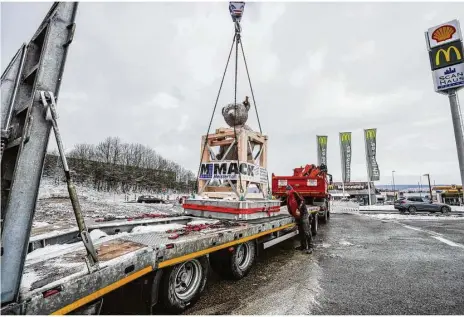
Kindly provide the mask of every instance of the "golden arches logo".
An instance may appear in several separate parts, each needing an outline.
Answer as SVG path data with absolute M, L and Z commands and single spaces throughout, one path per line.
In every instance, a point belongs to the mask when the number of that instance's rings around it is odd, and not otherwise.
M 458 48 L 454 46 L 451 46 L 446 49 L 439 49 L 436 54 L 435 59 L 435 63 L 438 67 L 440 64 L 440 58 L 441 52 L 445 58 L 446 63 L 451 61 L 451 49 L 453 49 L 456 55 L 457 61 L 461 60 L 462 58 L 462 56 Z
M 341 133 L 340 136 L 342 142 L 347 142 L 351 141 L 351 133 L 347 132 L 349 133 Z
M 327 143 L 327 136 L 318 136 L 318 143 L 321 145 L 326 145 Z
M 366 139 L 372 139 L 376 138 L 376 130 L 374 129 L 367 129 L 369 130 L 365 130 Z

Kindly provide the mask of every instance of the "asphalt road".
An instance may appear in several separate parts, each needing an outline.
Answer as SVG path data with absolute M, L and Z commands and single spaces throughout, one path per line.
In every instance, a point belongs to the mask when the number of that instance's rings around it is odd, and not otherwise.
M 463 314 L 464 307 L 464 219 L 444 220 L 378 220 L 365 215 L 333 214 L 329 225 L 322 226 L 315 240 L 316 250 L 311 256 L 292 249 L 297 241 L 288 241 L 263 252 L 249 275 L 240 281 L 222 281 L 212 272 L 204 294 L 195 306 L 187 310 L 185 314 L 330 314 L 334 315 L 371 314 L 399 315 L 404 314 Z

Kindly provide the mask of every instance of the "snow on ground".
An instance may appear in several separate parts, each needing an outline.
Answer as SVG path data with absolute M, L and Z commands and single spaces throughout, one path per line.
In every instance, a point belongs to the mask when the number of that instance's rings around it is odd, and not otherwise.
M 360 206 L 359 209 L 361 211 L 396 211 L 396 210 L 393 205 L 372 205 L 370 206 Z M 460 212 L 464 212 L 464 206 L 449 206 L 451 207 L 451 211 Z
M 165 214 L 182 213 L 183 209 L 177 204 L 143 204 L 125 201 L 128 196 L 123 193 L 99 192 L 90 188 L 82 186 L 76 186 L 76 190 L 84 217 L 90 223 L 93 218 L 100 218 L 109 216 L 113 216 L 119 218 L 135 216 L 147 213 L 156 213 Z M 43 177 L 39 191 L 39 197 L 34 218 L 33 235 L 49 232 L 55 230 L 62 230 L 77 226 L 76 223 L 71 203 L 69 197 L 66 183 L 62 182 L 57 185 L 52 179 L 44 178 Z M 129 199 L 135 199 L 132 193 Z M 171 198 L 177 198 L 177 195 L 171 195 Z
M 451 220 L 464 219 L 461 215 L 457 215 L 449 214 L 451 215 L 433 214 L 422 214 L 424 215 L 418 214 L 413 215 L 405 214 L 386 214 L 380 213 L 382 214 L 362 214 L 362 216 L 365 216 L 377 219 L 384 220 Z
M 340 240 L 339 243 L 340 245 L 347 246 L 352 246 L 355 245 L 349 242 L 344 240 Z
M 371 210 L 376 211 L 394 211 L 396 210 L 393 205 L 374 205 L 370 206 L 361 206 L 359 207 L 360 211 L 367 211 Z
M 46 222 L 42 222 L 38 221 L 33 223 L 33 227 L 37 228 L 46 227 L 50 225 L 50 224 Z

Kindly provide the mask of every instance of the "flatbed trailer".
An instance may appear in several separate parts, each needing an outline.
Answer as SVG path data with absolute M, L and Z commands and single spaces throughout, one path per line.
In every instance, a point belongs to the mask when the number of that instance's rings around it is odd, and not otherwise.
M 112 235 L 94 241 L 100 262 L 100 269 L 90 274 L 83 259 L 86 251 L 82 243 L 71 243 L 68 248 L 63 249 L 26 260 L 20 291 L 19 302 L 2 308 L 1 314 L 29 314 L 34 315 L 80 313 L 131 313 L 150 314 L 167 287 L 175 289 L 175 280 L 169 275 L 175 268 L 186 265 L 197 259 L 206 258 L 223 257 L 223 251 L 233 255 L 239 246 L 248 245 L 248 251 L 256 253 L 250 255 L 246 263 L 230 263 L 230 271 L 235 266 L 245 265 L 246 274 L 249 270 L 259 249 L 265 249 L 295 236 L 297 232 L 293 218 L 288 215 L 286 207 L 282 207 L 281 215 L 266 219 L 260 219 L 234 223 L 240 225 L 194 232 L 176 239 L 169 239 L 169 234 L 166 229 L 156 230 L 158 226 L 175 223 L 180 224 L 188 224 L 194 222 L 211 222 L 211 219 L 185 216 L 136 222 L 120 221 L 89 227 L 89 232 L 98 229 Z M 175 298 L 174 302 L 164 306 L 171 312 L 180 312 L 196 301 L 204 287 L 207 277 L 207 267 L 202 267 L 201 285 L 196 288 L 195 294 L 186 300 Z M 31 237 L 31 243 L 57 241 L 57 235 Z M 135 226 L 146 226 L 148 232 L 129 233 Z M 127 293 L 138 294 L 139 298 L 128 298 Z M 244 276 L 233 276 L 234 280 L 240 278 Z M 119 300 L 121 296 L 125 297 L 123 301 Z M 120 230 L 126 226 L 125 232 Z M 215 269 L 214 263 L 210 264 Z

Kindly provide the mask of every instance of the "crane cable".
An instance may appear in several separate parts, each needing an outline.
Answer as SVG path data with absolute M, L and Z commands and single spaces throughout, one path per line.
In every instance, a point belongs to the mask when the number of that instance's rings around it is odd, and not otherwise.
M 257 106 L 251 81 L 251 77 L 249 73 L 247 63 L 243 46 L 243 42 L 241 39 L 240 44 L 242 53 L 249 83 L 250 89 L 255 110 L 258 123 L 260 132 L 261 136 L 262 134 L 262 130 L 259 117 Z M 271 196 L 269 181 L 269 175 L 267 172 L 267 192 L 269 197 Z
M 201 154 L 197 177 L 197 188 L 199 185 L 199 180 L 201 168 L 202 161 L 205 149 L 206 149 L 209 134 L 212 123 L 217 106 L 219 98 L 221 92 L 225 77 L 228 67 L 230 59 L 235 42 L 236 38 L 236 34 L 234 34 L 232 43 L 228 57 L 227 61 L 222 78 L 217 96 L 213 110 L 210 120 L 202 150 L 202 154 Z M 197 194 L 199 190 L 199 188 L 198 187 L 197 190 Z
M 241 29 L 240 25 L 237 20 L 235 23 L 235 75 L 234 98 L 234 135 L 235 143 L 237 158 L 237 162 L 239 179 L 240 191 L 240 195 L 243 195 L 243 191 L 242 180 L 241 176 L 240 165 L 238 149 L 238 142 L 236 129 L 237 109 L 237 91 L 238 69 L 238 46 L 241 41 Z

